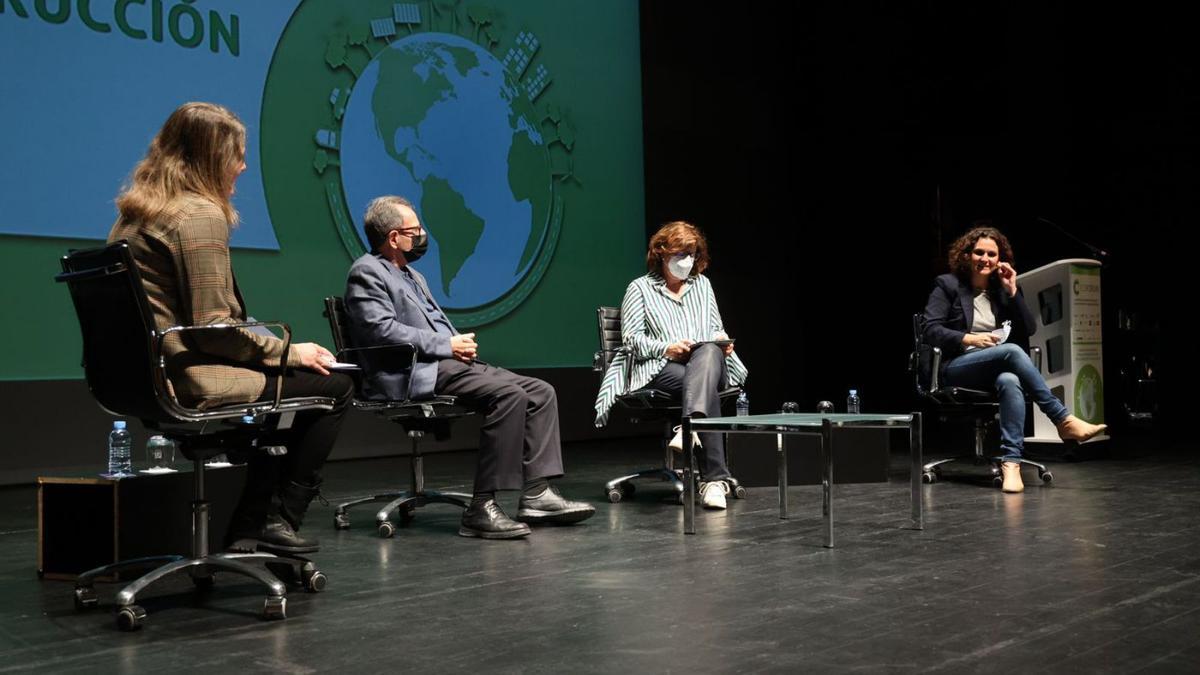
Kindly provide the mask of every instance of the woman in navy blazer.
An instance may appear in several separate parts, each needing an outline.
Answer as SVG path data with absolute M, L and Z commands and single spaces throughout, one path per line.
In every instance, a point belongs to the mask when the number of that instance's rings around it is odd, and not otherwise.
M 1011 246 L 1001 231 L 989 226 L 976 226 L 951 244 L 948 256 L 951 273 L 938 276 L 924 311 L 924 339 L 927 344 L 941 348 L 943 355 L 940 377 L 944 384 L 996 392 L 999 399 L 1003 484 L 1004 492 L 1023 492 L 1019 463 L 1023 450 L 1026 393 L 1057 427 L 1060 438 L 1071 441 L 1084 441 L 1103 431 L 1107 426 L 1090 424 L 1074 417 L 1049 389 L 1041 375 L 1028 356 L 1029 338 L 1036 330 L 1036 322 L 1017 283 Z M 991 332 L 1003 327 L 1007 320 L 1011 328 L 1005 341 Z

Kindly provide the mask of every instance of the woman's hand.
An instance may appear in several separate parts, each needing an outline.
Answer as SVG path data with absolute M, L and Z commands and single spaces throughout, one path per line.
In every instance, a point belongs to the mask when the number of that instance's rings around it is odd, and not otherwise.
M 999 276 L 1003 287 L 1011 298 L 1017 294 L 1017 273 L 1011 264 L 1004 262 L 1000 262 L 996 272 Z
M 713 340 L 729 340 L 728 334 L 720 331 L 713 332 Z M 726 357 L 730 356 L 734 350 L 734 345 L 731 341 L 731 343 L 722 347 L 723 352 Z
M 998 338 L 988 333 L 968 333 L 963 336 L 962 343 L 964 347 L 968 347 L 985 348 L 993 346 L 998 343 Z
M 471 363 L 477 357 L 477 344 L 474 339 L 475 333 L 458 334 L 451 337 L 451 347 L 454 358 L 465 363 Z
M 690 357 L 690 352 L 692 341 L 688 340 L 682 340 L 673 343 L 667 347 L 664 356 L 669 360 L 681 363 L 685 363 Z
M 315 371 L 323 375 L 331 374 L 324 366 L 336 362 L 334 355 L 323 347 L 315 343 L 299 343 L 291 345 L 290 349 L 297 354 L 302 366 Z

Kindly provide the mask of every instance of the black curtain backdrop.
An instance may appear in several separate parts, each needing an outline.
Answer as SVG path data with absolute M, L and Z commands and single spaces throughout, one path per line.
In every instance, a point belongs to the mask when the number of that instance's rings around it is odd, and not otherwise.
M 843 406 L 847 388 L 859 388 L 867 411 L 900 411 L 916 405 L 905 370 L 911 314 L 921 309 L 935 275 L 945 270 L 945 247 L 976 218 L 990 218 L 1012 238 L 1019 272 L 1066 257 L 1093 257 L 1092 251 L 1040 220 L 1047 219 L 1109 253 L 1103 273 L 1107 417 L 1121 426 L 1121 373 L 1135 360 L 1151 362 L 1160 384 L 1162 430 L 1183 432 L 1193 411 L 1194 349 L 1181 326 L 1192 305 L 1189 290 L 1195 259 L 1190 231 L 1198 216 L 1200 94 L 1196 53 L 1183 9 L 979 3 L 752 3 L 702 11 L 693 3 L 645 0 L 641 7 L 648 233 L 667 220 L 689 219 L 709 236 L 714 262 L 709 270 L 727 325 L 752 373 L 748 387 L 754 411 L 772 411 L 789 399 L 810 410 L 823 398 Z

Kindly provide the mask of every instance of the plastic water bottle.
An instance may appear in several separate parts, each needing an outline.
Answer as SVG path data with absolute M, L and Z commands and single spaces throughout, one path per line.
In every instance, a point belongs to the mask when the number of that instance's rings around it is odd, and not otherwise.
M 131 458 L 132 436 L 126 428 L 126 421 L 117 419 L 113 424 L 113 428 L 108 437 L 108 477 L 117 478 L 132 476 L 132 462 Z
M 748 416 L 750 413 L 750 405 L 748 396 L 745 390 L 742 390 L 739 394 L 736 401 L 736 416 Z
M 850 389 L 847 399 L 847 413 L 852 414 L 859 414 L 861 411 L 861 402 L 856 389 Z

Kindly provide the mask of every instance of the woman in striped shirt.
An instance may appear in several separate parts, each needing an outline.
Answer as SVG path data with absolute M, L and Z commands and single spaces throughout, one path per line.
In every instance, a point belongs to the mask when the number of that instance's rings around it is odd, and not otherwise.
M 682 394 L 683 415 L 694 417 L 720 416 L 719 392 L 725 387 L 743 385 L 748 371 L 734 352 L 732 341 L 720 347 L 713 340 L 728 340 L 710 283 L 703 273 L 709 262 L 706 240 L 696 227 L 680 220 L 662 226 L 650 240 L 646 260 L 648 273 L 629 284 L 622 305 L 622 336 L 627 352 L 617 355 L 606 374 L 596 403 L 596 426 L 603 426 L 618 395 L 646 387 Z M 698 439 L 704 450 L 704 480 L 700 487 L 704 507 L 724 509 L 729 488 L 723 434 L 701 433 Z M 678 427 L 670 446 L 679 452 L 683 445 Z

